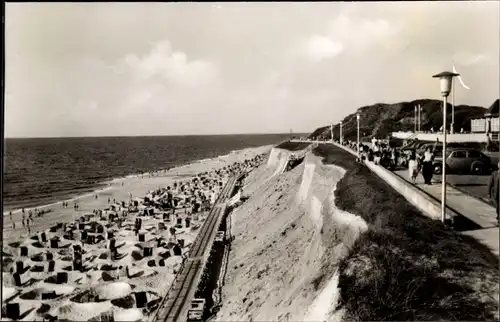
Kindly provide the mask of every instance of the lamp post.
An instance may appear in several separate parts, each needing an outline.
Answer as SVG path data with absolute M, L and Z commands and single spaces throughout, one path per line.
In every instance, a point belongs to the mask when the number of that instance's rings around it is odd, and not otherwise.
M 340 123 L 340 143 L 342 146 L 343 142 L 342 127 L 343 125 L 342 120 Z
M 442 188 L 441 211 L 441 219 L 444 224 L 445 221 L 446 192 L 446 120 L 447 112 L 446 114 L 447 102 L 447 98 L 450 92 L 452 84 L 453 77 L 460 75 L 456 73 L 447 72 L 443 72 L 431 77 L 439 78 L 440 82 L 441 94 L 443 98 L 443 136 L 442 141 L 443 141 L 442 164 Z
M 414 109 L 414 133 L 417 133 L 417 107 L 415 104 Z
M 333 130 L 333 123 L 332 121 L 330 128 L 331 136 L 331 140 L 333 144 L 334 139 Z
M 452 117 L 450 130 L 450 134 L 454 134 L 455 115 L 455 85 L 453 82 L 452 87 Z
M 418 106 L 418 126 L 417 130 L 420 134 L 421 128 L 421 112 L 422 108 L 420 104 Z
M 360 117 L 359 112 L 356 116 L 357 120 L 357 150 L 358 158 L 360 155 Z

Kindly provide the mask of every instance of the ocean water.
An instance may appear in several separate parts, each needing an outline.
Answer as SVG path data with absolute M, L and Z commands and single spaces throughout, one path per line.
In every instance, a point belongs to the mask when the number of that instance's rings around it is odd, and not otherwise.
M 289 138 L 291 134 L 264 134 L 259 135 L 181 136 L 143 137 L 99 137 L 75 138 L 6 139 L 4 144 L 3 211 L 39 206 L 66 199 L 102 188 L 111 180 L 129 175 L 170 168 L 190 163 L 195 161 L 227 154 L 234 150 L 278 143 Z

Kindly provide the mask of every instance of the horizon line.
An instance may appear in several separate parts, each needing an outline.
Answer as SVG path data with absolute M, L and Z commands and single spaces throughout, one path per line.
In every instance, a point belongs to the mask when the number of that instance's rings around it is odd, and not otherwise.
M 112 135 L 90 136 L 41 136 L 37 137 L 33 136 L 27 137 L 8 137 L 4 136 L 4 139 L 49 139 L 72 138 L 111 138 L 134 137 L 180 137 L 203 136 L 226 136 L 249 135 L 289 135 L 308 134 L 311 132 L 292 132 L 294 133 L 286 132 L 274 132 L 269 133 L 242 133 L 220 134 L 183 134 L 161 135 Z

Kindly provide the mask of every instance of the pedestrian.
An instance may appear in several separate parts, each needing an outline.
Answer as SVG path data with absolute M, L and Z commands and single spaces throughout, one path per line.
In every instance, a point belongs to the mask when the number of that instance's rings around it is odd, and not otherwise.
M 413 150 L 409 158 L 408 167 L 409 173 L 409 177 L 414 185 L 418 174 L 418 163 L 415 151 Z
M 498 169 L 491 174 L 490 180 L 488 186 L 488 191 L 490 199 L 494 201 L 496 208 L 496 220 L 499 221 L 500 207 L 499 193 L 500 167 L 500 161 L 498 164 Z
M 422 175 L 424 179 L 424 183 L 431 186 L 431 182 L 433 174 L 433 165 L 434 155 L 432 152 L 430 147 L 427 147 L 423 157 L 422 160 Z

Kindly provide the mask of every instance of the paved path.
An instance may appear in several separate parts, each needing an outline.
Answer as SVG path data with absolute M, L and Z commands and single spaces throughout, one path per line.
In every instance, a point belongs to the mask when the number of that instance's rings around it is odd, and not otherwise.
M 462 234 L 474 237 L 480 242 L 489 247 L 493 253 L 499 256 L 499 243 L 500 233 L 496 219 L 496 215 L 495 208 L 493 207 L 480 197 L 465 193 L 451 186 L 447 186 L 447 199 L 446 206 L 451 209 L 479 225 L 481 229 L 462 232 Z M 424 185 L 422 175 L 418 176 L 415 186 L 428 195 L 432 196 L 436 201 L 441 202 L 441 181 L 439 176 L 434 176 L 433 181 L 434 185 Z M 406 181 L 411 184 L 408 175 L 408 169 L 394 171 L 394 173 Z M 483 185 L 487 178 L 482 177 L 477 181 L 481 181 L 480 185 Z M 370 147 L 371 142 L 362 142 Z M 330 143 L 325 141 L 317 141 L 317 143 Z
M 189 252 L 189 256 L 176 277 L 168 293 L 154 317 L 153 321 L 163 321 L 167 322 L 186 321 L 189 308 L 205 266 L 217 231 L 216 230 L 219 226 L 226 208 L 226 203 L 231 194 L 240 174 L 229 179 L 199 232 Z
M 495 255 L 500 256 L 499 243 L 500 233 L 496 219 L 496 213 L 495 208 L 478 198 L 460 191 L 451 186 L 447 185 L 446 194 L 447 192 L 446 206 L 479 225 L 481 229 L 462 232 L 461 233 L 475 238 L 484 245 L 488 246 Z M 420 174 L 416 182 L 415 186 L 429 195 L 441 202 L 441 180 L 434 177 L 431 185 L 423 185 L 423 179 Z M 395 171 L 395 173 L 404 179 L 409 182 L 408 169 Z
M 458 190 L 453 187 L 448 185 L 446 191 L 447 195 L 446 206 L 451 209 L 481 226 L 481 229 L 462 232 L 462 234 L 474 237 L 480 242 L 490 248 L 491 251 L 499 257 L 500 247 L 499 243 L 500 233 L 496 219 L 496 213 L 495 208 L 478 198 L 476 198 L 471 195 Z M 441 185 L 440 177 L 434 176 L 432 185 L 424 185 L 422 176 L 418 175 L 415 186 L 425 193 L 433 197 L 439 202 L 441 202 Z M 410 184 L 410 182 L 407 169 L 394 171 L 395 174 L 402 178 Z
M 466 217 L 483 228 L 487 228 L 496 227 L 497 225 L 495 208 L 481 200 L 458 190 L 451 186 L 447 185 L 446 193 L 447 193 L 446 205 L 458 213 Z M 440 177 L 438 180 L 435 175 L 431 185 L 425 185 L 422 177 L 419 173 L 415 186 L 440 201 L 442 196 L 441 189 L 442 189 Z M 410 183 L 407 169 L 394 171 L 394 173 L 401 177 Z
M 498 243 L 499 239 L 499 228 L 497 227 L 490 228 L 463 232 L 461 234 L 476 238 L 480 242 L 485 245 L 488 246 L 495 255 L 499 256 L 499 247 Z

